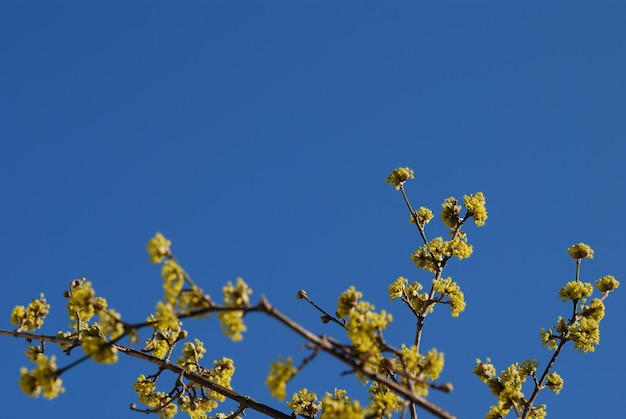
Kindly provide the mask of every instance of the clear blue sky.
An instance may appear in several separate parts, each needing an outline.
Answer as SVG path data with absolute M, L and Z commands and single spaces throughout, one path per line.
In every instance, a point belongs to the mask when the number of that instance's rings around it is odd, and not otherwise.
M 62 293 L 72 279 L 86 276 L 127 321 L 144 320 L 162 295 L 159 268 L 149 264 L 144 244 L 158 230 L 173 241 L 173 250 L 194 279 L 210 294 L 219 297 L 222 284 L 241 275 L 254 290 L 253 300 L 264 294 L 281 310 L 317 333 L 340 333 L 335 326 L 319 324 L 318 314 L 294 296 L 303 287 L 317 303 L 334 311 L 337 296 L 352 284 L 365 293 L 364 299 L 395 314 L 388 339 L 398 345 L 412 340 L 414 322 L 401 304 L 388 301 L 387 286 L 399 275 L 428 284 L 431 276 L 413 266 L 408 255 L 421 243 L 399 193 L 383 182 L 393 167 L 410 166 L 418 177 L 406 187 L 414 203 L 438 211 L 443 198 L 483 191 L 490 216 L 484 228 L 467 228 L 475 253 L 469 260 L 451 262 L 447 273 L 460 283 L 468 301 L 467 311 L 454 320 L 444 306 L 427 319 L 422 348 L 436 347 L 447 355 L 443 379 L 456 385 L 452 395 L 433 394 L 431 398 L 462 418 L 481 418 L 494 399 L 471 372 L 475 358 L 491 357 L 500 371 L 513 362 L 535 357 L 544 366 L 551 354 L 539 343 L 539 330 L 571 312 L 556 296 L 560 286 L 574 277 L 574 266 L 565 249 L 580 240 L 594 247 L 596 258 L 583 262 L 582 279 L 591 282 L 608 273 L 624 283 L 626 83 L 626 2 L 526 2 L 480 1 L 469 2 L 278 1 L 254 2 L 75 1 L 55 2 L 3 2 L 0 6 L 0 168 L 3 284 L 0 296 L 0 328 L 9 328 L 10 308 L 44 292 L 53 308 L 46 332 L 67 328 Z M 62 376 L 67 392 L 54 401 L 27 398 L 17 387 L 20 366 L 27 365 L 23 342 L 1 337 L 2 417 L 142 418 L 127 408 L 136 399 L 131 384 L 139 373 L 153 374 L 155 368 L 133 358 L 112 366 L 87 364 Z M 601 343 L 594 354 L 581 355 L 568 346 L 555 367 L 566 383 L 558 397 L 543 393 L 550 418 L 614 417 L 623 397 L 625 288 L 607 299 L 607 316 L 601 324 Z M 270 362 L 280 355 L 304 356 L 303 341 L 264 316 L 252 316 L 244 342 L 234 345 L 221 336 L 215 322 L 184 323 L 208 344 L 207 359 L 230 355 L 238 366 L 233 388 L 279 408 L 263 384 Z M 304 385 L 321 394 L 337 386 L 357 391 L 353 377 L 339 375 L 335 364 L 322 356 L 289 387 L 290 393 Z M 437 218 L 428 231 L 430 237 L 445 234 Z

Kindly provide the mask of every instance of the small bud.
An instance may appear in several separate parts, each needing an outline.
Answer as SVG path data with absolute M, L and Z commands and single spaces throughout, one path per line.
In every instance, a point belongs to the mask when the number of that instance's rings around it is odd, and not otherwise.
M 300 290 L 297 294 L 296 298 L 299 299 L 307 299 L 307 294 L 305 290 Z
M 331 321 L 331 317 L 327 315 L 322 315 L 320 319 L 321 319 L 322 323 L 326 324 L 330 322 Z
M 453 391 L 453 384 L 451 383 L 445 383 L 441 385 L 439 389 L 444 392 L 446 392 L 448 393 Z

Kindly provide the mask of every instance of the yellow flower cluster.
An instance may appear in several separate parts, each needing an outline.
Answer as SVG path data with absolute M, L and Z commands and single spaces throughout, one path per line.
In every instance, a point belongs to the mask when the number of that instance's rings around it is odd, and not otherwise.
M 96 297 L 95 292 L 90 282 L 83 277 L 79 280 L 74 280 L 70 285 L 70 290 L 65 294 L 68 299 L 66 305 L 69 318 L 75 321 L 74 325 L 78 332 L 79 323 L 87 323 L 96 313 L 100 313 L 107 308 L 107 301 L 102 297 Z
M 366 416 L 367 410 L 361 407 L 358 401 L 352 402 L 346 395 L 345 390 L 335 389 L 334 395 L 327 392 L 322 400 L 322 413 L 319 419 L 362 419 Z
M 595 345 L 599 344 L 599 322 L 592 318 L 584 317 L 570 326 L 568 330 L 570 338 L 574 343 L 574 348 L 584 353 L 593 352 L 595 349 Z
M 464 300 L 464 295 L 458 284 L 449 277 L 445 278 L 441 278 L 433 280 L 433 290 L 449 298 L 449 302 L 452 316 L 457 318 L 460 313 L 464 311 L 466 304 Z
M 233 360 L 223 356 L 222 358 L 213 362 L 213 368 L 202 372 L 202 375 L 207 377 L 208 379 L 217 384 L 230 389 L 231 387 L 231 381 L 235 372 L 235 368 Z M 225 401 L 225 396 L 224 396 L 211 390 L 210 397 L 218 401 Z
M 392 171 L 388 177 L 385 182 L 386 184 L 390 184 L 396 188 L 398 191 L 402 186 L 408 179 L 414 179 L 414 174 L 413 170 L 407 167 L 401 167 Z
M 563 380 L 558 373 L 554 372 L 547 377 L 547 382 L 546 384 L 548 388 L 556 394 L 559 394 L 563 387 L 564 382 Z
M 528 377 L 534 377 L 538 366 L 536 359 L 530 360 L 525 360 L 521 365 L 517 363 L 510 365 L 506 370 L 502 371 L 501 376 L 497 376 L 495 368 L 491 363 L 489 358 L 484 362 L 478 359 L 472 372 L 483 382 L 487 384 L 491 391 L 498 399 L 497 404 L 491 407 L 485 417 L 490 418 L 505 418 L 512 408 L 517 412 L 527 409 L 532 414 L 528 417 L 535 417 L 539 418 L 545 416 L 545 405 L 535 406 L 529 406 L 522 391 L 522 386 Z M 553 375 L 555 385 L 557 375 Z
M 387 387 L 375 381 L 368 389 L 370 404 L 367 409 L 369 414 L 373 414 L 372 417 L 381 418 L 385 417 L 390 418 L 394 412 L 400 411 L 403 407 L 401 398 Z
M 225 396 L 204 387 L 195 384 L 191 386 L 178 381 L 177 384 L 178 388 L 168 394 L 156 390 L 156 380 L 159 375 L 148 378 L 141 374 L 133 385 L 139 401 L 158 413 L 163 412 L 162 418 L 171 417 L 167 415 L 176 415 L 177 407 L 174 402 L 179 406 L 181 411 L 187 413 L 191 419 L 206 419 L 209 412 L 218 407 L 218 402 L 225 400 Z M 214 362 L 214 367 L 210 369 L 201 369 L 200 375 L 217 384 L 230 389 L 230 384 L 234 369 L 232 359 L 223 358 Z M 196 339 L 194 344 L 187 345 L 183 350 L 186 360 L 194 357 L 201 358 L 204 351 L 202 343 Z
M 181 329 L 182 323 L 179 319 L 172 305 L 169 303 L 157 302 L 156 313 L 149 316 L 146 321 L 151 324 L 154 330 L 152 338 L 146 341 L 145 349 L 150 350 L 153 356 L 160 358 L 164 357 L 174 345 L 178 341 L 186 336 L 186 332 Z
M 484 196 L 482 192 L 477 192 L 476 194 L 464 195 L 464 205 L 467 210 L 467 217 L 471 216 L 474 220 L 475 226 L 484 226 L 485 222 L 487 218 L 487 213 L 485 205 L 486 201 Z
M 391 300 L 398 298 L 400 298 L 405 301 L 418 313 L 432 312 L 434 307 L 428 293 L 419 293 L 423 288 L 422 284 L 415 282 L 408 284 L 408 280 L 403 277 L 398 277 L 388 288 L 389 295 Z
M 236 310 L 230 311 L 222 311 L 217 314 L 224 334 L 234 341 L 239 341 L 243 339 L 242 333 L 248 329 L 243 322 L 244 312 Z M 249 297 L 252 293 L 252 291 L 242 278 L 238 278 L 235 286 L 230 281 L 223 287 L 224 299 L 224 303 L 226 307 L 239 307 L 244 308 L 249 306 Z
M 17 331 L 27 331 L 32 332 L 40 328 L 43 324 L 45 316 L 48 314 L 50 307 L 43 294 L 40 294 L 40 299 L 34 299 L 29 303 L 27 307 L 21 306 L 16 306 L 12 311 L 10 318 L 11 323 L 18 326 Z
M 362 297 L 362 293 L 356 290 L 354 286 L 351 286 L 350 288 L 342 293 L 338 300 L 337 316 L 342 319 L 348 316 L 350 312 L 350 310 L 356 306 L 358 301 Z
M 319 402 L 315 393 L 309 391 L 305 388 L 304 388 L 293 394 L 291 402 L 287 402 L 287 406 L 293 411 L 293 416 L 301 416 L 311 418 L 315 418 L 321 407 L 321 402 Z
M 419 354 L 415 345 L 408 347 L 402 344 L 400 356 L 396 360 L 396 369 L 404 372 L 400 382 L 406 383 L 412 381 L 416 391 L 419 395 L 426 396 L 428 393 L 428 387 L 425 382 L 437 379 L 443 370 L 444 364 L 444 354 L 434 349 L 429 350 L 425 355 Z
M 82 347 L 85 354 L 91 357 L 95 362 L 102 363 L 115 363 L 118 359 L 117 348 L 109 343 L 106 339 L 99 325 L 96 323 L 87 329 L 82 331 Z
M 203 342 L 196 338 L 193 343 L 191 342 L 186 342 L 182 350 L 182 356 L 177 359 L 177 364 L 189 371 L 198 372 L 198 361 L 203 358 L 204 354 L 206 350 L 203 345 Z
M 109 340 L 115 340 L 124 334 L 125 330 L 123 322 L 121 320 L 121 316 L 118 312 L 113 309 L 102 310 L 99 314 L 99 319 L 97 323 L 100 327 L 104 336 L 108 336 Z M 131 336 L 132 338 L 132 331 Z
M 473 249 L 472 245 L 466 243 L 466 238 L 456 237 L 452 240 L 448 241 L 444 241 L 442 237 L 436 237 L 427 244 L 417 249 L 411 256 L 413 263 L 420 268 L 435 273 L 444 266 L 445 262 L 452 256 L 456 257 L 460 260 L 471 256 Z
M 487 358 L 485 362 L 483 362 L 479 359 L 475 360 L 477 365 L 473 368 L 473 373 L 478 376 L 479 379 L 484 383 L 486 383 L 496 376 L 497 373 L 495 367 L 491 363 L 491 359 Z
M 595 282 L 595 286 L 602 294 L 608 293 L 618 288 L 620 284 L 614 277 L 610 275 L 606 275 Z
M 268 376 L 265 382 L 272 396 L 280 400 L 284 400 L 286 396 L 286 386 L 293 376 L 298 372 L 297 368 L 293 366 L 291 357 L 287 357 L 285 360 L 280 356 L 278 361 L 272 362 Z
M 387 314 L 384 309 L 379 313 L 374 312 L 375 307 L 369 303 L 361 300 L 357 305 L 350 310 L 346 325 L 347 334 L 357 351 L 366 355 L 367 358 L 380 355 L 380 340 L 379 336 L 382 330 L 386 329 L 392 320 L 391 314 Z
M 460 226 L 461 222 L 460 212 L 462 207 L 458 205 L 458 201 L 455 197 L 450 197 L 446 199 L 442 205 L 442 209 L 441 216 L 443 222 L 445 226 L 453 230 Z
M 171 244 L 171 241 L 167 240 L 161 233 L 157 233 L 148 243 L 146 247 L 147 252 L 150 254 L 150 259 L 151 263 L 159 263 L 165 258 L 171 256 L 171 252 L 170 248 Z
M 163 279 L 164 296 L 164 300 L 172 305 L 176 305 L 179 300 L 179 296 L 184 285 L 185 279 L 185 273 L 181 266 L 173 259 L 168 259 L 163 262 L 161 274 Z
M 415 224 L 415 219 L 417 218 L 418 225 L 422 227 L 429 223 L 433 218 L 433 214 L 431 210 L 427 208 L 422 206 L 416 211 L 414 211 L 414 214 L 410 217 L 409 221 L 411 224 Z
M 146 378 L 142 373 L 137 379 L 133 385 L 133 387 L 138 396 L 139 401 L 149 407 L 157 411 L 160 418 L 165 419 L 172 419 L 176 414 L 178 409 L 176 405 L 172 403 L 172 399 L 163 392 L 156 392 L 156 382 L 152 379 Z
M 583 243 L 579 243 L 571 246 L 567 251 L 570 256 L 574 259 L 579 260 L 585 258 L 592 259 L 594 254 L 593 249 L 589 246 Z
M 64 391 L 61 379 L 56 376 L 57 368 L 54 356 L 48 357 L 41 353 L 38 353 L 35 361 L 37 365 L 34 369 L 29 371 L 26 367 L 22 367 L 20 371 L 21 373 L 19 381 L 19 385 L 23 392 L 32 397 L 37 397 L 41 394 L 48 399 L 52 399 L 56 397 Z
M 570 281 L 563 286 L 559 291 L 559 297 L 561 297 L 562 301 L 573 300 L 580 300 L 585 301 L 586 297 L 590 297 L 593 292 L 593 288 L 592 284 L 588 283 L 584 283 L 579 281 Z

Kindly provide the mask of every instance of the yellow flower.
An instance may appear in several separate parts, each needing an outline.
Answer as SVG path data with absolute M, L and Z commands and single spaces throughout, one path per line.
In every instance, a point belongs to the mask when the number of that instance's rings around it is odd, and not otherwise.
M 349 313 L 352 308 L 356 306 L 358 299 L 362 297 L 362 293 L 356 290 L 354 286 L 351 286 L 350 288 L 342 293 L 338 300 L 337 316 L 340 318 L 345 318 Z
M 475 225 L 480 227 L 484 225 L 487 218 L 487 213 L 485 205 L 486 201 L 484 196 L 482 192 L 477 193 L 464 196 L 464 204 L 468 212 L 468 217 L 471 216 L 473 217 Z
M 484 363 L 479 359 L 475 360 L 477 365 L 473 368 L 473 373 L 478 376 L 479 379 L 484 383 L 486 383 L 494 377 L 495 377 L 497 373 L 495 367 L 491 363 L 491 361 L 488 357 Z
M 319 419 L 363 419 L 366 415 L 366 410 L 360 406 L 358 401 L 351 402 L 349 398 L 345 396 L 345 391 L 335 389 L 335 394 L 333 397 L 330 393 L 326 393 L 325 397 L 322 400 L 322 413 Z
M 18 326 L 18 331 L 26 330 L 27 331 L 32 332 L 40 328 L 43 324 L 45 316 L 49 313 L 50 306 L 46 301 L 44 294 L 40 294 L 40 299 L 32 299 L 32 300 L 27 307 L 19 306 L 14 307 L 10 317 L 11 323 Z
M 272 363 L 265 383 L 268 387 L 271 394 L 278 399 L 283 401 L 286 396 L 286 385 L 297 372 L 297 368 L 293 366 L 291 357 L 287 357 L 283 363 L 283 358 L 280 356 L 278 361 Z
M 386 184 L 390 184 L 396 188 L 396 191 L 400 189 L 406 180 L 414 178 L 414 174 L 413 170 L 407 167 L 401 167 L 392 171 L 388 177 L 385 182 Z
M 610 275 L 606 275 L 595 282 L 595 287 L 602 293 L 607 293 L 612 291 L 618 288 L 620 283 L 614 277 Z
M 166 302 L 176 305 L 179 296 L 183 287 L 185 279 L 185 273 L 181 266 L 176 261 L 169 259 L 163 263 L 162 268 L 163 287 L 165 292 L 164 298 Z
M 551 390 L 556 394 L 559 394 L 563 387 L 564 382 L 560 375 L 555 372 L 554 372 L 547 377 L 547 387 Z
M 107 303 L 104 298 L 95 296 L 95 291 L 92 287 L 90 282 L 83 277 L 79 280 L 74 280 L 70 286 L 70 290 L 67 294 L 68 300 L 66 304 L 69 318 L 73 320 L 79 320 L 83 322 L 87 322 L 92 318 L 94 314 L 98 313 L 106 309 Z
M 247 331 L 247 328 L 243 322 L 243 311 L 222 311 L 218 313 L 218 317 L 220 321 L 220 324 L 225 335 L 235 342 L 243 339 L 242 333 Z
M 117 348 L 107 342 L 103 335 L 99 325 L 95 324 L 88 329 L 83 331 L 82 347 L 85 354 L 91 357 L 95 362 L 104 363 L 114 363 L 118 360 Z
M 595 319 L 583 317 L 580 321 L 575 323 L 568 328 L 571 340 L 574 341 L 574 348 L 584 353 L 593 352 L 595 349 L 595 345 L 599 344 L 599 324 Z
M 415 224 L 415 219 L 416 217 L 419 224 L 419 225 L 423 227 L 431 221 L 433 217 L 433 214 L 431 210 L 427 208 L 422 206 L 418 210 L 414 212 L 414 216 L 411 216 L 409 221 L 411 224 Z
M 593 259 L 593 249 L 589 246 L 583 243 L 579 243 L 571 246 L 567 251 L 570 256 L 574 259 L 579 260 L 585 258 Z
M 401 298 L 403 295 L 404 289 L 407 284 L 408 284 L 408 280 L 406 278 L 402 277 L 398 277 L 390 286 L 389 284 L 388 290 L 390 299 L 393 300 L 397 298 Z
M 146 247 L 147 252 L 150 254 L 150 259 L 151 263 L 159 263 L 165 258 L 171 256 L 171 251 L 170 249 L 171 241 L 167 240 L 161 233 L 157 233 L 148 243 Z
M 578 281 L 570 281 L 564 286 L 559 290 L 559 295 L 563 301 L 570 300 L 580 300 L 585 301 L 585 297 L 589 297 L 593 292 L 593 286 L 589 283 L 585 283 Z
M 287 406 L 292 410 L 296 416 L 301 416 L 314 418 L 321 407 L 321 402 L 318 402 L 316 393 L 310 392 L 305 388 L 292 395 L 292 401 L 287 402 Z
M 48 357 L 43 354 L 39 353 L 36 358 L 36 368 L 30 371 L 26 368 L 21 368 L 20 387 L 28 396 L 38 397 L 42 393 L 45 398 L 50 399 L 57 397 L 60 393 L 64 392 L 61 379 L 56 376 L 57 368 L 54 356 Z
M 441 278 L 433 280 L 433 290 L 440 293 L 444 296 L 448 297 L 450 301 L 451 316 L 456 317 L 465 309 L 466 304 L 464 300 L 464 295 L 457 283 L 452 281 L 450 277 L 445 278 Z
M 402 398 L 401 398 L 387 387 L 375 381 L 370 387 L 368 391 L 371 394 L 368 398 L 371 402 L 368 408 L 369 411 L 375 412 L 375 416 L 380 418 L 385 417 L 390 418 L 393 412 L 396 412 L 402 410 Z
M 455 197 L 450 197 L 446 199 L 442 205 L 442 209 L 441 216 L 443 223 L 449 228 L 453 230 L 457 228 L 460 224 L 460 213 L 461 207 L 458 203 Z
M 170 330 L 175 331 L 179 330 L 181 323 L 176 314 L 172 305 L 169 303 L 157 302 L 157 309 L 156 318 L 157 322 L 154 328 L 164 331 Z

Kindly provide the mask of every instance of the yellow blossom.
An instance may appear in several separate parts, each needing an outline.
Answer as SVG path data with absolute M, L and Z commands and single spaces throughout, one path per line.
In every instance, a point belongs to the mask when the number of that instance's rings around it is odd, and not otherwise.
M 457 283 L 452 281 L 450 277 L 445 278 L 441 278 L 433 280 L 433 290 L 449 298 L 449 302 L 452 316 L 457 317 L 465 308 L 466 304 L 464 299 L 464 295 Z
M 157 233 L 148 243 L 146 247 L 147 252 L 150 254 L 150 259 L 151 263 L 159 263 L 165 258 L 171 256 L 171 251 L 170 249 L 171 241 L 167 240 L 161 233 Z
M 46 301 L 44 294 L 40 294 L 40 299 L 32 299 L 31 303 L 29 303 L 27 307 L 19 306 L 14 307 L 10 317 L 11 323 L 18 326 L 18 332 L 23 330 L 32 332 L 40 328 L 43 324 L 45 316 L 49 313 L 50 306 Z
M 471 216 L 474 220 L 475 225 L 480 227 L 484 225 L 487 218 L 487 213 L 485 205 L 486 201 L 484 196 L 482 192 L 477 193 L 464 196 L 464 204 L 468 212 L 467 217 Z
M 273 397 L 283 401 L 286 396 L 286 385 L 297 372 L 297 368 L 293 366 L 291 357 L 287 357 L 284 361 L 280 356 L 278 361 L 272 363 L 265 383 Z
M 316 393 L 308 392 L 307 388 L 304 388 L 293 394 L 291 402 L 287 402 L 287 406 L 293 411 L 296 416 L 301 416 L 313 418 L 317 414 L 321 407 L 321 402 L 318 402 Z
M 350 310 L 355 307 L 358 301 L 362 296 L 362 293 L 356 290 L 354 286 L 351 286 L 350 288 L 342 293 L 338 300 L 337 316 L 340 318 L 344 318 L 349 315 Z
M 85 354 L 91 357 L 95 362 L 104 363 L 114 363 L 118 360 L 117 348 L 106 341 L 98 324 L 95 324 L 88 329 L 83 331 L 82 347 Z
M 379 336 L 381 330 L 385 329 L 392 320 L 392 316 L 383 310 L 379 314 L 373 311 L 375 307 L 368 302 L 362 301 L 350 310 L 346 326 L 348 336 L 357 350 L 361 353 L 371 356 L 376 356 L 380 353 Z
M 595 283 L 595 287 L 602 293 L 607 293 L 612 291 L 618 288 L 620 283 L 614 277 L 610 275 L 606 275 L 599 279 Z
M 346 395 L 344 390 L 335 389 L 335 394 L 326 393 L 325 397 L 322 400 L 322 413 L 319 419 L 364 419 L 367 410 L 361 407 L 358 401 L 352 402 Z
M 385 182 L 386 184 L 390 184 L 396 188 L 396 191 L 400 189 L 406 180 L 414 178 L 414 174 L 413 170 L 407 167 L 401 167 L 392 171 L 388 177 Z
M 155 318 L 157 323 L 153 326 L 157 329 L 164 331 L 170 330 L 175 331 L 180 329 L 181 323 L 176 314 L 171 304 L 169 303 L 157 302 L 157 312 Z
M 441 217 L 444 224 L 447 227 L 453 230 L 460 226 L 461 221 L 460 216 L 460 211 L 462 207 L 459 205 L 457 199 L 453 197 L 448 197 L 450 198 L 445 199 L 442 208 Z
M 92 318 L 94 314 L 99 313 L 107 308 L 107 303 L 104 298 L 95 296 L 95 291 L 92 287 L 90 282 L 83 277 L 79 280 L 72 281 L 69 292 L 66 294 L 68 299 L 66 306 L 68 311 L 68 315 L 71 320 L 79 320 L 84 323 L 88 322 Z M 76 324 L 78 327 L 78 322 Z
M 581 306 L 581 312 L 582 316 L 586 317 L 591 318 L 598 322 L 604 317 L 605 311 L 605 307 L 602 301 L 596 298 L 587 306 Z
M 146 378 L 142 373 L 137 379 L 133 385 L 133 387 L 138 396 L 138 400 L 143 403 L 147 406 L 153 408 L 159 406 L 160 402 L 159 398 L 154 392 L 156 388 L 156 384 L 153 380 Z
M 560 394 L 559 393 L 562 389 L 564 384 L 563 380 L 558 373 L 554 372 L 548 376 L 547 379 L 547 387 L 551 390 L 556 394 Z
M 416 211 L 414 211 L 414 214 L 410 217 L 409 222 L 414 225 L 416 217 L 419 225 L 423 227 L 431 221 L 433 217 L 433 214 L 431 210 L 427 208 L 422 206 Z
M 599 325 L 596 319 L 584 317 L 582 319 L 569 327 L 569 332 L 571 340 L 574 342 L 574 348 L 584 353 L 593 352 L 595 349 L 595 345 L 599 344 Z
M 593 288 L 592 284 L 588 283 L 584 283 L 579 281 L 570 281 L 564 286 L 559 290 L 559 295 L 563 301 L 570 300 L 580 300 L 585 301 L 585 297 L 589 297 L 593 292 Z
M 477 365 L 473 368 L 473 373 L 478 376 L 478 377 L 482 382 L 486 383 L 496 376 L 497 373 L 495 367 L 491 363 L 491 361 L 488 357 L 484 363 L 479 359 L 475 360 Z
M 385 417 L 390 418 L 394 412 L 402 410 L 402 398 L 396 394 L 387 387 L 375 381 L 370 387 L 368 391 L 370 394 L 369 398 L 370 402 L 368 409 L 369 412 L 374 412 L 375 416 L 380 418 Z
M 233 341 L 239 341 L 243 339 L 243 332 L 247 331 L 247 327 L 243 322 L 243 311 L 222 311 L 218 313 L 218 317 L 220 321 L 220 324 L 225 335 Z
M 21 368 L 20 382 L 20 387 L 28 396 L 37 397 L 42 393 L 45 398 L 50 399 L 54 398 L 64 391 L 61 379 L 57 377 L 57 367 L 55 361 L 55 356 L 48 357 L 41 353 L 36 356 L 36 367 L 29 371 L 26 367 Z
M 183 287 L 185 279 L 185 273 L 181 266 L 173 259 L 168 259 L 163 264 L 161 273 L 163 280 L 163 286 L 165 294 L 164 298 L 166 302 L 176 306 L 179 296 Z
M 396 279 L 388 288 L 389 296 L 391 300 L 398 298 L 402 298 L 405 286 L 408 284 L 408 280 L 401 276 Z
M 592 259 L 594 254 L 593 249 L 589 246 L 583 243 L 579 243 L 571 246 L 567 251 L 572 258 L 579 260 L 585 258 Z

